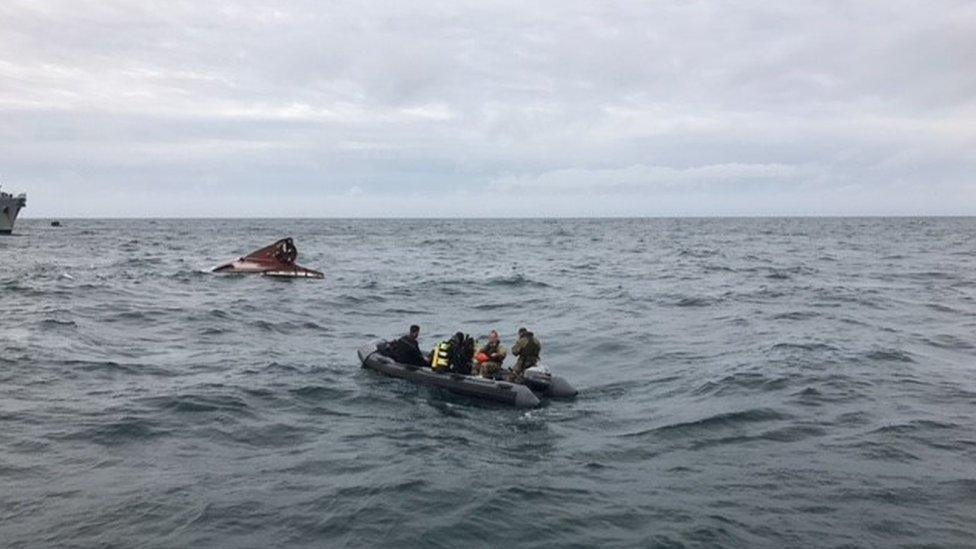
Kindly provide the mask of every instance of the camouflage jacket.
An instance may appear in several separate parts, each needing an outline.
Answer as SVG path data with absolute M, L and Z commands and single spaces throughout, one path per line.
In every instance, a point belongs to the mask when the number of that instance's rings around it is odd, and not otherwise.
M 541 352 L 541 343 L 533 336 L 524 336 L 512 347 L 512 353 L 518 357 L 516 366 L 526 368 L 534 366 L 539 360 L 539 356 Z
M 500 341 L 496 348 L 491 348 L 490 342 L 485 344 L 478 349 L 478 353 L 484 353 L 489 356 L 492 362 L 503 363 L 507 356 L 508 350 Z

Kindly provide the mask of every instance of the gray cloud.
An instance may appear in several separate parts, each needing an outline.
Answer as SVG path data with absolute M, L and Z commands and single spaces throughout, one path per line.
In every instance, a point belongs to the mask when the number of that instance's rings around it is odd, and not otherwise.
M 976 214 L 976 4 L 969 2 L 675 2 L 634 3 L 582 2 L 419 2 L 401 6 L 348 2 L 13 2 L 0 4 L 0 184 L 30 193 L 29 215 L 436 215 L 432 199 L 447 196 L 455 206 L 446 215 Z M 485 212 L 489 199 L 506 207 Z

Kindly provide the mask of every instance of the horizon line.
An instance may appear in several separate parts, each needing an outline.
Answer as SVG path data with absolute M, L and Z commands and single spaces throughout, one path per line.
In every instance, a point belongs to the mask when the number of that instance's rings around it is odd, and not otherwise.
M 722 215 L 645 215 L 537 216 L 462 217 L 380 216 L 345 217 L 339 216 L 50 216 L 36 217 L 20 216 L 19 221 L 78 220 L 402 220 L 407 221 L 436 220 L 472 220 L 476 221 L 505 220 L 580 220 L 602 219 L 613 220 L 650 219 L 831 219 L 886 218 L 975 218 L 976 214 L 939 214 L 926 213 L 924 214 L 744 214 Z

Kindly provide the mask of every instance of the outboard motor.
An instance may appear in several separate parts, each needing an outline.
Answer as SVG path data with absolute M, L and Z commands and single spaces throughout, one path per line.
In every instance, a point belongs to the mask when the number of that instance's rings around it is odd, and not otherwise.
M 525 385 L 529 387 L 532 391 L 539 392 L 545 392 L 550 388 L 552 381 L 552 374 L 549 368 L 540 364 L 527 369 L 523 373 L 523 378 Z

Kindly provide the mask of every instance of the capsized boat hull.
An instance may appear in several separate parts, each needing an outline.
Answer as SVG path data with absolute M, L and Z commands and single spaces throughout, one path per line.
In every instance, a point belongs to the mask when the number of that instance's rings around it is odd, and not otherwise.
M 210 272 L 222 274 L 259 274 L 265 276 L 288 278 L 324 278 L 324 273 L 298 265 L 294 262 L 297 257 L 297 250 L 291 238 L 285 238 L 233 261 L 213 267 Z
M 454 393 L 489 400 L 522 408 L 529 408 L 537 406 L 542 402 L 540 397 L 563 398 L 575 396 L 578 392 L 563 379 L 553 376 L 554 382 L 549 390 L 544 393 L 535 393 L 527 386 L 506 381 L 501 381 L 447 372 L 435 372 L 429 368 L 399 363 L 379 352 L 377 347 L 382 341 L 374 341 L 359 348 L 358 355 L 363 367 L 390 376 L 408 380 L 423 385 L 445 389 Z
M 214 267 L 211 272 L 223 274 L 259 274 L 265 276 L 293 278 L 324 278 L 324 274 L 320 272 L 297 265 L 285 265 L 273 266 L 247 261 L 244 257 L 240 259 Z

